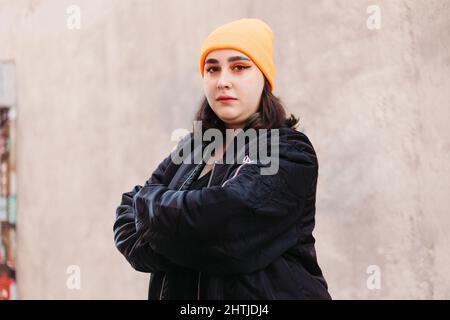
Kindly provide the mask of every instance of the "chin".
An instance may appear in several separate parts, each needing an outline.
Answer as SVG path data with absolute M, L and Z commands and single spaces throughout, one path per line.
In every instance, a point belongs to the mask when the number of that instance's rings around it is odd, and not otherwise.
M 226 123 L 231 122 L 239 117 L 239 114 L 237 114 L 234 112 L 222 112 L 218 114 L 218 116 L 219 118 Z

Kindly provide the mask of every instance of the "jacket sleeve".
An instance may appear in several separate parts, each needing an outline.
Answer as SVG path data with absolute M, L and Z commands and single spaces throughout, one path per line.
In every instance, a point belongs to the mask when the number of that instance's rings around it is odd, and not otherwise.
M 159 271 L 166 271 L 173 263 L 168 260 L 163 256 L 153 251 L 148 242 L 144 242 L 143 238 L 145 230 L 136 230 L 135 220 L 136 216 L 133 204 L 133 198 L 143 187 L 137 184 L 131 191 L 122 194 L 121 202 L 116 211 L 116 218 L 113 228 L 115 244 L 118 249 L 135 270 L 143 272 L 148 272 L 153 273 Z M 170 155 L 163 160 L 152 174 L 150 178 L 146 181 L 145 186 L 156 184 L 163 185 L 165 172 L 171 161 Z M 180 146 L 190 137 L 186 136 L 178 145 L 176 150 L 179 150 Z
M 142 187 L 138 185 L 129 192 L 122 194 L 122 200 L 116 211 L 116 219 L 113 227 L 114 233 L 114 238 L 116 246 L 133 268 L 138 271 L 145 272 L 165 271 L 171 263 L 165 258 L 159 254 L 155 253 L 151 248 L 148 243 L 143 242 L 142 238 L 144 230 L 137 232 L 135 225 L 135 212 L 133 206 L 133 198 Z M 167 165 L 167 158 L 157 168 L 147 183 L 157 183 L 161 181 L 160 176 L 164 171 L 165 166 Z
M 134 204 L 136 212 L 136 225 L 139 230 L 147 230 L 145 238 L 153 250 L 180 265 L 202 271 L 218 274 L 248 273 L 264 268 L 298 242 L 296 223 L 301 216 L 306 200 L 317 177 L 317 164 L 305 155 L 300 163 L 295 163 L 295 169 L 285 167 L 281 161 L 278 173 L 274 175 L 261 175 L 259 164 L 249 164 L 242 166 L 237 175 L 222 186 L 215 186 L 199 190 L 183 191 L 170 190 L 159 184 L 150 184 L 141 189 L 134 197 Z M 298 182 L 295 186 L 291 185 L 293 177 Z

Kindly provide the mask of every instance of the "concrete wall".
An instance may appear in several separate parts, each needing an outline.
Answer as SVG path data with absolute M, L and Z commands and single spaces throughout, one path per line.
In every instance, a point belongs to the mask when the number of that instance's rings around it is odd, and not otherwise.
M 243 17 L 259 17 L 272 26 L 276 37 L 277 95 L 281 96 L 289 110 L 302 118 L 302 129 L 314 143 L 320 162 L 317 207 L 317 226 L 315 232 L 319 260 L 335 299 L 450 298 L 449 250 L 450 236 L 449 165 L 450 139 L 448 122 L 450 94 L 450 2 L 443 0 L 418 1 L 394 0 L 375 1 L 381 7 L 381 29 L 372 31 L 366 27 L 367 8 L 373 1 L 358 0 L 328 1 L 224 1 L 20 0 L 1 0 L 0 5 L 0 60 L 15 60 L 17 70 L 18 278 L 19 298 L 106 298 L 146 298 L 149 275 L 134 272 L 114 247 L 112 232 L 115 211 L 122 193 L 145 181 L 159 162 L 174 147 L 169 135 L 177 128 L 190 128 L 190 122 L 203 93 L 198 68 L 198 56 L 201 42 L 215 26 Z M 67 29 L 67 5 L 77 4 L 81 10 L 81 29 Z M 81 271 L 81 290 L 68 290 L 66 268 L 77 264 Z M 366 284 L 370 264 L 378 266 L 381 273 L 381 289 L 370 290 Z

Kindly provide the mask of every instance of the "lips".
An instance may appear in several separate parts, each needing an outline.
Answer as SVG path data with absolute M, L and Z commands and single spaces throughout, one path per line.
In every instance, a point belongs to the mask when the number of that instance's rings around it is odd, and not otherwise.
M 215 100 L 220 101 L 226 101 L 237 100 L 236 98 L 229 96 L 220 96 Z

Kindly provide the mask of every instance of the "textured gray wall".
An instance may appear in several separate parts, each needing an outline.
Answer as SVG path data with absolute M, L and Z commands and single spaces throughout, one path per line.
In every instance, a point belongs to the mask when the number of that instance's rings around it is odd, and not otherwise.
M 380 1 L 351 0 L 335 1 L 180 1 L 64 0 L 26 1 L 0 0 L 0 59 L 14 60 L 17 66 L 18 130 L 17 134 L 18 190 L 18 293 L 21 298 L 147 298 L 148 275 L 134 272 L 113 246 L 112 225 L 121 193 L 146 180 L 159 162 L 174 147 L 169 135 L 177 128 L 190 128 L 190 122 L 202 95 L 202 86 L 198 68 L 198 56 L 201 42 L 212 29 L 226 22 L 243 17 L 258 17 L 271 24 L 276 36 L 277 95 L 281 96 L 289 110 L 302 118 L 302 129 L 314 143 L 320 163 L 318 188 L 316 237 L 318 257 L 334 299 L 450 298 L 449 250 L 450 206 L 449 194 L 450 114 L 450 0 L 415 1 L 388 0 Z M 81 30 L 69 30 L 66 26 L 66 7 L 75 3 L 81 8 Z M 373 3 L 381 7 L 381 30 L 368 30 L 366 8 Z M 70 264 L 81 267 L 81 290 L 68 290 L 66 269 Z M 381 289 L 371 290 L 366 286 L 369 265 L 379 266 L 381 273 Z

